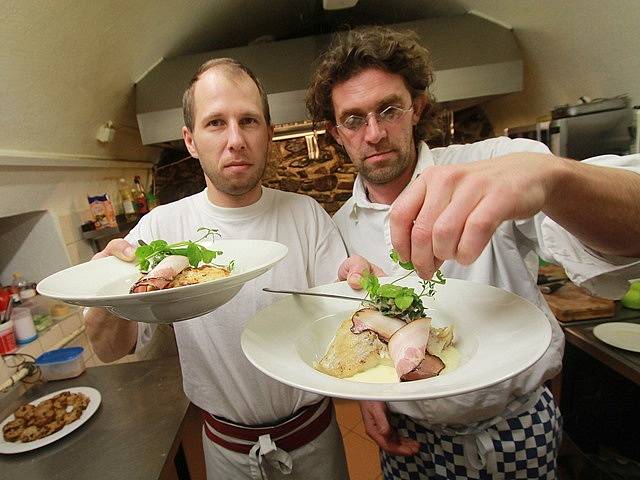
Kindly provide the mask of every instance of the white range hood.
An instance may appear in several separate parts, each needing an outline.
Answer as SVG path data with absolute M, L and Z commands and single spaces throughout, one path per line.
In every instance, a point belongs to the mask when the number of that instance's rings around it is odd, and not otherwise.
M 330 38 L 327 34 L 279 41 L 174 58 L 162 61 L 142 78 L 136 85 L 137 117 L 143 144 L 170 143 L 181 139 L 182 118 L 181 101 L 183 92 L 196 69 L 208 59 L 218 57 L 232 57 L 249 66 L 262 81 L 268 95 L 273 124 L 301 121 L 308 117 L 304 104 L 304 95 L 314 61 L 327 48 Z M 394 28 L 415 30 L 431 52 L 435 70 L 434 95 L 440 103 L 456 103 L 461 100 L 466 105 L 480 101 L 484 98 L 522 90 L 523 68 L 521 56 L 512 31 L 482 18 L 469 14 L 459 16 L 434 18 L 390 25 Z

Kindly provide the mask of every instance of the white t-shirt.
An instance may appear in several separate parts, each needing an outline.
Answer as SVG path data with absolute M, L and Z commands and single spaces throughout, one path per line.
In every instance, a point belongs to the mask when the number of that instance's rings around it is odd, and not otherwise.
M 470 424 L 500 415 L 511 400 L 533 390 L 560 371 L 564 345 L 563 333 L 536 285 L 537 271 L 524 260 L 534 252 L 544 259 L 564 266 L 569 277 L 576 283 L 609 297 L 621 296 L 628 287 L 628 279 L 640 276 L 640 261 L 634 259 L 602 256 L 586 248 L 565 230 L 541 213 L 534 218 L 520 221 L 508 221 L 501 224 L 480 256 L 472 265 L 464 266 L 452 261 L 445 262 L 441 268 L 445 277 L 468 280 L 496 286 L 526 298 L 545 312 L 552 327 L 551 345 L 541 359 L 523 373 L 487 389 L 458 396 L 419 402 L 390 402 L 390 409 L 430 424 Z M 390 205 L 369 203 L 362 180 L 357 177 L 353 195 L 333 217 L 346 244 L 349 255 L 358 254 L 378 265 L 389 275 L 401 274 L 400 268 L 390 260 L 389 253 L 392 248 L 389 226 Z M 465 163 L 517 152 L 532 152 L 549 153 L 547 147 L 540 143 L 524 139 L 513 140 L 503 137 L 465 145 L 456 145 L 430 150 L 424 142 L 420 145 L 419 156 L 413 179 L 428 166 Z M 640 155 L 625 157 L 608 156 L 591 159 L 589 163 L 630 168 L 640 173 Z
M 245 208 L 222 208 L 211 204 L 205 191 L 169 204 L 158 207 L 144 217 L 125 239 L 135 244 L 139 238 L 148 241 L 161 239 L 171 242 L 198 239 L 196 229 L 201 226 L 218 229 L 223 239 L 260 239 L 277 241 L 286 245 L 289 249 L 286 257 L 266 273 L 247 283 L 233 299 L 213 312 L 190 320 L 175 323 L 174 327 L 182 369 L 185 393 L 192 402 L 207 411 L 245 425 L 254 425 L 270 423 L 291 415 L 300 408 L 321 400 L 320 396 L 284 385 L 263 374 L 249 362 L 241 351 L 240 338 L 245 324 L 259 310 L 280 299 L 277 295 L 262 292 L 262 288 L 304 289 L 336 281 L 339 266 L 346 257 L 344 246 L 337 229 L 327 214 L 311 197 L 264 188 L 259 201 Z M 154 325 L 140 323 L 137 350 L 150 340 Z

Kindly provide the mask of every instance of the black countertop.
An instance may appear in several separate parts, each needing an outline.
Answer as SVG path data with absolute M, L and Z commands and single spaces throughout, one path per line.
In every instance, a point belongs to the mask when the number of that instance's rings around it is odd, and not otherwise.
M 187 410 L 189 403 L 183 392 L 181 374 L 177 356 L 163 359 L 89 368 L 77 378 L 34 385 L 22 397 L 16 389 L 0 397 L 0 419 L 4 419 L 20 405 L 61 389 L 84 386 L 96 388 L 101 394 L 102 400 L 98 411 L 82 426 L 68 435 L 48 445 L 32 451 L 10 455 L 0 455 L 1 478 L 62 480 L 90 478 L 94 480 L 142 478 L 158 478 Z
M 617 302 L 615 315 L 613 317 L 566 323 L 560 322 L 565 334 L 566 341 L 577 347 L 633 382 L 640 385 L 640 353 L 632 352 L 609 345 L 596 337 L 593 333 L 594 328 L 602 323 L 617 322 L 624 322 L 640 324 L 640 310 L 635 310 L 624 308 Z

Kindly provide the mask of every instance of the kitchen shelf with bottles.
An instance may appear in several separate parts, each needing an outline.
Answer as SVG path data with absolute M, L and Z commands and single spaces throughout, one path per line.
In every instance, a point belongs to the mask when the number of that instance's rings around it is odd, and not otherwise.
M 121 213 L 115 216 L 116 226 L 113 226 L 113 217 L 107 219 L 106 226 L 100 226 L 100 211 L 94 213 L 95 221 L 87 222 L 81 226 L 81 237 L 90 242 L 95 253 L 101 251 L 111 239 L 125 236 L 136 224 L 140 218 L 158 205 L 158 201 L 153 191 L 153 187 L 146 191 L 139 175 L 135 175 L 132 188 L 125 178 L 120 178 L 118 182 L 119 200 L 122 206 Z M 113 205 L 107 195 L 107 201 L 111 206 L 111 211 L 113 214 Z
M 95 252 L 101 251 L 109 240 L 116 238 L 123 237 L 137 224 L 142 215 L 137 214 L 128 218 L 123 215 L 119 215 L 116 217 L 117 223 L 117 227 L 105 227 L 97 229 L 87 230 L 81 232 L 82 238 L 90 242 Z

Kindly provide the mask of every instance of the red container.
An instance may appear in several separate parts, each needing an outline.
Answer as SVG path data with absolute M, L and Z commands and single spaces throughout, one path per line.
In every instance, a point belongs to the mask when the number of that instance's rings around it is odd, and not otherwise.
M 12 296 L 10 292 L 9 292 L 4 289 L 0 289 L 0 313 L 3 313 L 6 309 L 9 303 L 11 296 Z
M 13 328 L 13 321 L 8 321 L 0 324 L 0 355 L 3 355 L 15 352 L 16 350 L 16 342 L 14 333 Z

